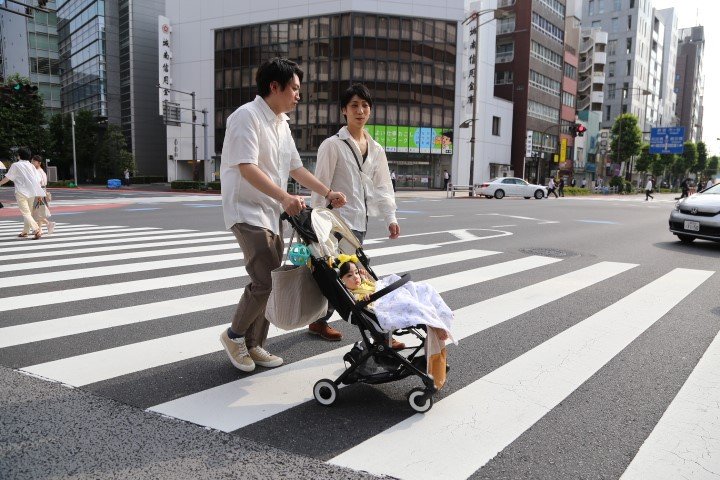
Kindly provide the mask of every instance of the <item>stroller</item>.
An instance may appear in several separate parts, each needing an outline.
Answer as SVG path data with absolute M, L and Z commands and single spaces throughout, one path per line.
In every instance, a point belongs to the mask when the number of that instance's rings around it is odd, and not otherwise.
M 372 279 L 378 279 L 355 236 L 339 215 L 328 208 L 306 208 L 297 215 L 291 217 L 283 212 L 281 219 L 288 221 L 301 240 L 309 247 L 311 254 L 309 261 L 313 277 L 328 302 L 344 320 L 358 327 L 362 338 L 343 358 L 347 368 L 336 380 L 323 379 L 314 384 L 313 393 L 315 400 L 326 407 L 334 404 L 338 397 L 340 384 L 349 385 L 355 383 L 380 384 L 400 380 L 413 375 L 419 378 L 424 386 L 414 388 L 408 393 L 407 400 L 412 409 L 420 413 L 428 412 L 433 404 L 433 395 L 437 390 L 432 377 L 426 373 L 426 360 L 423 354 L 427 327 L 420 325 L 387 332 L 383 330 L 372 310 L 367 308 L 370 303 L 401 287 L 411 279 L 409 274 L 403 275 L 399 280 L 372 294 L 365 301 L 357 301 L 340 280 L 336 271 L 330 263 L 334 257 L 341 253 L 355 255 Z M 401 351 L 396 351 L 389 347 L 392 336 L 411 335 L 421 341 L 418 346 L 408 347 Z

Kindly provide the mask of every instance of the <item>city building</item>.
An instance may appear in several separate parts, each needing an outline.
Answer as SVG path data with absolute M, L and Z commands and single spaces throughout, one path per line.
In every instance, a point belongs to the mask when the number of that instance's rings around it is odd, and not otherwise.
M 558 151 L 559 135 L 562 129 L 560 112 L 562 87 L 565 65 L 565 0 L 519 0 L 513 1 L 502 0 L 498 6 L 511 12 L 510 16 L 497 22 L 497 51 L 513 51 L 512 60 L 495 64 L 495 95 L 513 102 L 512 155 L 512 166 L 518 176 L 522 175 L 531 182 L 545 181 L 549 175 L 554 156 Z
M 675 90 L 675 84 L 677 57 L 678 39 L 678 18 L 674 8 L 668 8 L 664 9 L 656 10 L 656 16 L 660 19 L 664 26 L 663 52 L 662 67 L 660 71 L 660 106 L 658 126 L 673 126 L 678 125 L 678 120 L 676 114 L 676 106 L 677 100 Z
M 443 0 L 421 5 L 412 0 L 381 2 L 364 0 L 319 2 L 307 0 L 280 9 L 260 2 L 253 3 L 209 1 L 200 8 L 190 9 L 180 0 L 167 0 L 169 54 L 172 89 L 196 92 L 196 108 L 210 110 L 207 146 L 197 139 L 199 151 L 208 150 L 204 179 L 217 178 L 226 118 L 239 106 L 253 99 L 256 93 L 254 75 L 261 62 L 274 56 L 285 56 L 300 63 L 305 73 L 301 91 L 303 99 L 291 116 L 290 126 L 305 166 L 313 171 L 318 146 L 324 139 L 336 133 L 343 124 L 339 106 L 340 95 L 353 81 L 366 83 L 374 95 L 373 117 L 367 130 L 385 147 L 391 168 L 396 172 L 398 187 L 442 188 L 444 169 L 450 170 L 453 184 L 469 182 L 470 158 L 468 141 L 472 128 L 458 129 L 459 124 L 469 119 L 476 129 L 475 156 L 475 182 L 482 181 L 490 176 L 489 163 L 509 164 L 510 110 L 507 102 L 496 101 L 484 86 L 492 70 L 487 68 L 484 49 L 478 70 L 477 122 L 473 122 L 470 94 L 472 80 L 470 51 L 464 44 L 471 34 L 462 22 L 469 15 L 464 0 Z M 190 178 L 193 168 L 191 126 L 184 124 L 167 126 L 167 170 L 169 178 Z M 169 90 L 167 99 L 183 108 L 190 108 L 190 97 Z M 494 44 L 481 26 L 480 41 L 487 45 Z M 182 121 L 187 121 L 189 113 L 181 109 Z M 494 48 L 490 50 L 490 66 L 494 63 Z M 494 131 L 492 116 L 500 118 Z M 504 152 L 494 143 L 507 144 Z
M 650 95 L 644 94 L 648 88 L 652 42 L 660 40 L 655 29 L 653 8 L 650 0 L 584 0 L 582 23 L 584 28 L 594 28 L 608 32 L 606 76 L 606 92 L 603 103 L 602 128 L 610 128 L 619 114 L 630 113 L 637 116 L 640 129 L 646 131 L 653 117 L 648 118 L 648 110 L 658 110 L 655 104 L 647 105 L 654 100 Z M 653 68 L 662 68 L 662 56 L 655 51 Z
M 31 18 L 22 15 L 0 10 L 0 82 L 16 73 L 30 79 L 31 84 L 38 86 L 38 93 L 42 96 L 47 116 L 61 112 L 58 48 L 57 19 L 54 12 L 56 5 L 54 1 L 49 1 L 46 6 L 48 12 L 34 9 L 30 11 Z M 25 14 L 25 6 L 7 2 L 5 7 Z M 33 2 L 27 4 L 37 5 L 37 1 Z
M 166 173 L 165 162 L 165 129 L 157 105 L 158 100 L 157 75 L 158 49 L 157 18 L 164 10 L 164 2 L 160 0 L 122 0 L 118 1 L 92 0 L 57 0 L 57 5 L 62 109 L 64 113 L 90 110 L 102 125 L 106 123 L 121 125 L 128 145 L 135 158 L 136 175 L 165 177 Z
M 564 61 L 560 107 L 560 126 L 558 130 L 560 141 L 559 150 L 557 156 L 553 156 L 553 164 L 549 174 L 554 177 L 564 177 L 569 181 L 573 176 L 575 145 L 576 138 L 568 127 L 576 123 L 577 113 L 578 72 L 580 40 L 580 18 L 582 6 L 580 1 L 570 0 L 566 4 L 565 25 L 565 36 L 563 60 Z
M 596 28 L 582 28 L 581 33 L 580 53 L 578 75 L 577 111 L 587 110 L 601 113 L 604 100 L 604 93 L 606 77 L 606 67 L 607 59 L 606 48 L 608 40 L 608 33 Z
M 695 142 L 702 141 L 702 107 L 704 83 L 703 70 L 704 42 L 704 26 L 696 26 L 689 28 L 680 29 L 677 56 L 677 63 L 675 81 L 675 88 L 677 93 L 676 114 L 679 119 L 679 125 L 685 127 L 686 140 Z

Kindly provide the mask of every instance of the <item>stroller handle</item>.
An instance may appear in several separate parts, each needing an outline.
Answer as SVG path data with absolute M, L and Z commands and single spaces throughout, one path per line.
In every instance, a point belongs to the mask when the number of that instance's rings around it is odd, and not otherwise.
M 400 279 L 393 283 L 388 285 L 382 289 L 375 292 L 369 296 L 367 300 L 357 302 L 356 305 L 359 308 L 363 308 L 374 301 L 401 287 L 411 280 L 411 275 L 408 273 L 402 275 Z
M 292 217 L 286 213 L 288 212 L 283 211 L 280 216 L 280 220 L 287 221 Z M 326 208 L 329 209 L 333 209 L 333 207 L 330 203 Z M 312 210 L 312 208 L 310 207 L 304 207 L 306 208 L 300 211 L 302 212 L 307 209 Z

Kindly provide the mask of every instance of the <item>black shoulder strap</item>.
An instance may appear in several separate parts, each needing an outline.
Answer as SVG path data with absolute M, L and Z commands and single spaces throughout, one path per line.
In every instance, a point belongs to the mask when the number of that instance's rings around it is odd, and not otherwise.
M 355 151 L 347 140 L 348 139 L 340 139 L 345 143 L 352 153 L 357 165 L 359 172 L 362 178 L 362 170 L 361 165 Z M 368 209 L 367 204 L 367 194 L 365 191 L 365 186 L 361 179 L 361 183 L 363 190 L 364 200 L 363 198 L 366 214 L 366 231 L 367 229 L 367 213 Z M 339 134 L 335 135 L 339 138 Z
M 361 165 L 359 160 L 355 151 L 350 144 L 347 139 L 343 139 L 341 140 L 345 143 L 352 153 L 357 165 L 359 170 L 362 171 Z

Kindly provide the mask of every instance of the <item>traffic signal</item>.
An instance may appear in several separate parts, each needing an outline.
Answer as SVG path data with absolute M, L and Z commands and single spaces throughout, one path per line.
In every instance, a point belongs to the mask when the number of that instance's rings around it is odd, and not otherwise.
M 583 125 L 578 123 L 578 124 L 575 125 L 575 128 L 576 136 L 583 137 L 585 132 L 587 131 L 587 128 Z
M 569 125 L 569 135 L 573 136 L 573 137 L 577 136 L 577 128 L 578 124 L 573 123 Z

